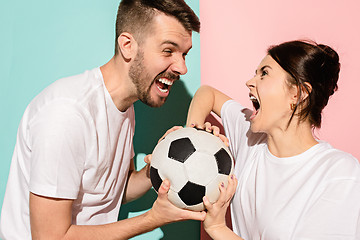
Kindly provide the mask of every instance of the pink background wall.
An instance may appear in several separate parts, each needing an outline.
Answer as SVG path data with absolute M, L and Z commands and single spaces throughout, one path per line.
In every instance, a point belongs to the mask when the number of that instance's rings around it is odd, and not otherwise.
M 212 0 L 200 0 L 200 15 L 202 26 L 200 37 L 201 41 L 201 84 L 208 84 L 221 90 L 244 105 L 250 107 L 250 103 L 245 82 L 253 76 L 256 68 L 265 54 L 268 46 L 290 40 L 301 39 L 309 39 L 332 46 L 339 53 L 342 66 L 338 83 L 339 89 L 331 98 L 323 113 L 323 121 L 321 130 L 315 133 L 318 137 L 329 142 L 336 147 L 350 153 L 360 160 L 360 147 L 359 140 L 355 138 L 360 136 L 360 102 L 359 98 L 360 82 L 359 62 L 360 52 L 360 2 L 356 0 L 333 1 L 321 0 L 314 1 L 310 0 L 295 1 L 291 0 L 263 0 L 251 1 L 229 0 L 216 1 Z
M 200 16 L 202 27 L 200 36 L 201 48 L 201 83 L 210 85 L 221 90 L 247 107 L 251 107 L 245 82 L 253 76 L 256 68 L 265 54 L 268 46 L 286 41 L 298 39 L 309 39 L 332 46 L 339 53 L 342 66 L 338 84 L 340 89 L 333 95 L 323 113 L 322 129 L 315 134 L 321 139 L 328 141 L 335 147 L 350 153 L 360 160 L 360 144 L 357 138 L 360 134 L 360 101 L 358 97 L 360 93 L 360 66 L 359 62 L 360 54 L 360 2 L 356 0 L 330 1 L 324 0 L 304 0 L 300 1 L 290 0 L 257 0 L 253 1 L 237 0 L 200 0 Z M 210 239 L 202 228 L 201 240 Z

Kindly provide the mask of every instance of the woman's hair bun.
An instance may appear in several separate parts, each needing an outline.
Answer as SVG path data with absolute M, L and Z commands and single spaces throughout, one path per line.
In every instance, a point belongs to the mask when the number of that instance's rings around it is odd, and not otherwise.
M 289 83 L 307 91 L 308 96 L 305 101 L 302 100 L 300 95 L 298 101 L 304 101 L 301 105 L 301 109 L 298 114 L 300 121 L 302 120 L 309 119 L 310 123 L 315 127 L 321 127 L 321 114 L 323 109 L 327 104 L 330 97 L 338 88 L 337 81 L 338 83 L 340 69 L 339 56 L 335 50 L 328 46 L 323 44 L 317 44 L 316 42 L 308 40 L 297 40 L 282 43 L 278 45 L 272 46 L 268 49 L 268 53 L 289 75 Z M 311 84 L 311 89 L 308 88 L 306 83 Z M 295 114 L 295 109 L 292 116 Z
M 339 57 L 336 51 L 334 50 L 330 47 L 326 45 L 322 44 L 318 44 L 318 46 L 324 53 L 325 54 L 326 54 L 330 61 L 330 59 L 335 63 L 339 63 Z
M 323 44 L 319 44 L 318 47 L 321 51 L 323 55 L 323 60 L 321 66 L 321 67 L 323 71 L 321 72 L 325 75 L 325 79 L 327 79 L 329 85 L 333 85 L 329 89 L 329 96 L 333 95 L 336 90 L 338 89 L 337 82 L 339 77 L 340 67 L 339 56 L 335 50 L 328 46 Z

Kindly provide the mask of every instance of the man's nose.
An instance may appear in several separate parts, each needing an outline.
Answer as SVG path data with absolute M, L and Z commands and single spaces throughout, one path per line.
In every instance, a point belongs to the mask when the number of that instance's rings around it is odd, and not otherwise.
M 185 58 L 182 56 L 177 58 L 176 58 L 172 64 L 171 65 L 170 70 L 179 75 L 183 75 L 186 74 L 188 70 L 185 62 Z

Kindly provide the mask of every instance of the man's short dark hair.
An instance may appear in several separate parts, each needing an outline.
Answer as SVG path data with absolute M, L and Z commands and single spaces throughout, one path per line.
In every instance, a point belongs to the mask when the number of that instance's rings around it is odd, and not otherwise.
M 198 32 L 200 31 L 200 24 L 199 19 L 191 8 L 186 4 L 184 0 L 122 0 L 120 4 L 119 4 L 116 22 L 115 53 L 116 55 L 118 52 L 118 45 L 117 40 L 122 32 L 128 32 L 132 34 L 136 40 L 140 43 L 149 32 L 150 33 L 152 21 L 157 12 L 161 12 L 169 16 L 175 17 L 184 27 L 189 32 L 193 31 Z

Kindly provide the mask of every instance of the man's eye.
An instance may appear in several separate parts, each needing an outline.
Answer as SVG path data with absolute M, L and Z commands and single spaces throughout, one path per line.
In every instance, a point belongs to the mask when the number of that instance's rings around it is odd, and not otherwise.
M 171 54 L 173 51 L 170 49 L 166 49 L 162 52 L 169 54 Z
M 264 69 L 261 73 L 261 77 L 266 76 L 264 75 L 268 75 L 268 72 L 265 70 Z

